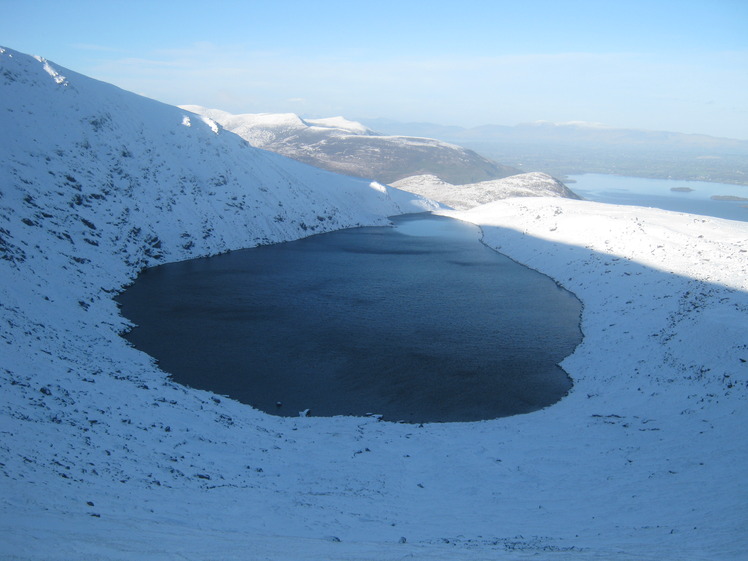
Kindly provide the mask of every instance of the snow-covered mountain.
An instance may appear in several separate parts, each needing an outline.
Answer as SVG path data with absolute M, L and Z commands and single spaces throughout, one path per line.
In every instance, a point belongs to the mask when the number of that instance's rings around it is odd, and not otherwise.
M 422 199 L 379 184 L 336 175 L 254 148 L 235 135 L 221 130 L 212 120 L 119 90 L 68 71 L 58 72 L 48 61 L 31 59 L 7 49 L 2 52 L 3 113 L 0 121 L 4 150 L 1 218 L 5 224 L 0 251 L 5 261 L 18 264 L 45 258 L 94 267 L 91 254 L 107 253 L 98 248 L 106 246 L 116 254 L 127 254 L 131 267 L 117 272 L 131 276 L 141 267 L 167 260 L 181 259 L 361 224 L 386 222 L 386 215 L 434 207 Z M 40 257 L 39 252 L 52 252 L 56 257 Z M 216 221 L 228 227 L 218 233 Z M 22 223 L 21 232 L 9 226 Z
M 499 179 L 464 185 L 453 185 L 433 175 L 412 176 L 392 183 L 392 186 L 414 193 L 419 194 L 455 209 L 465 210 L 502 199 L 513 197 L 562 197 L 574 199 L 580 198 L 561 182 L 547 174 L 539 172 L 531 172 Z
M 0 558 L 25 560 L 296 559 L 396 560 L 552 559 L 557 560 L 742 560 L 748 547 L 745 467 L 748 463 L 748 348 L 744 334 L 748 309 L 748 224 L 642 208 L 613 206 L 561 198 L 513 198 L 449 215 L 481 225 L 485 243 L 553 277 L 583 300 L 583 343 L 562 364 L 575 383 L 572 392 L 556 405 L 535 413 L 482 422 L 411 425 L 379 422 L 374 418 L 275 418 L 227 398 L 173 384 L 150 357 L 130 347 L 118 334 L 128 326 L 111 298 L 144 266 L 292 238 L 356 224 L 384 224 L 388 214 L 434 207 L 422 198 L 362 180 L 338 176 L 256 149 L 212 122 L 8 49 L 0 49 L 0 512 Z
M 182 105 L 183 109 L 208 117 L 247 140 L 254 146 L 263 148 L 324 169 L 358 177 L 371 178 L 386 184 L 412 175 L 433 174 L 453 183 L 462 184 L 500 178 L 519 173 L 517 169 L 497 164 L 466 148 L 429 138 L 379 135 L 362 124 L 339 117 L 305 120 L 294 114 L 231 114 L 224 111 L 193 105 Z

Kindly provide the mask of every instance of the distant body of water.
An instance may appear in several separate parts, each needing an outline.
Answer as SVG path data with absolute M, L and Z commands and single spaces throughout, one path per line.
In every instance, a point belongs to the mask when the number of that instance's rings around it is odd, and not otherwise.
M 477 227 L 445 217 L 420 214 L 393 218 L 395 226 L 355 228 L 207 258 L 169 264 L 146 270 L 119 298 L 123 315 L 140 325 L 126 336 L 136 347 L 152 355 L 176 382 L 230 396 L 274 415 L 295 416 L 308 408 L 313 416 L 380 414 L 387 420 L 414 422 L 474 421 L 530 412 L 553 404 L 567 393 L 572 384 L 558 364 L 581 342 L 579 301 L 549 278 L 516 263 L 480 244 Z
M 601 174 L 570 175 L 567 186 L 580 196 L 591 201 L 627 205 L 651 207 L 742 221 L 748 221 L 748 186 L 695 181 L 640 178 Z M 718 200 L 725 197 L 744 200 Z

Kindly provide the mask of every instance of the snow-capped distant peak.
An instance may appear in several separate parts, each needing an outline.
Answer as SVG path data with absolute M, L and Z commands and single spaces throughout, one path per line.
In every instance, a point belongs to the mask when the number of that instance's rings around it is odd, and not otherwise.
M 214 125 L 219 124 L 224 128 L 239 135 L 256 147 L 264 147 L 292 131 L 294 133 L 312 128 L 309 124 L 297 115 L 293 113 L 258 113 L 234 114 L 218 109 L 207 108 L 197 105 L 181 105 L 180 108 L 199 115 L 204 119 L 208 119 Z
M 231 114 L 227 112 L 217 109 L 212 109 L 197 105 L 181 105 L 180 108 L 195 114 L 208 116 L 210 118 L 217 120 L 222 117 L 231 116 Z
M 310 125 L 295 113 L 256 113 L 234 114 L 218 109 L 208 108 L 197 105 L 179 105 L 180 108 L 209 118 L 221 124 L 227 128 L 233 128 L 226 125 L 231 122 L 234 127 L 239 124 L 246 126 L 265 127 L 302 128 L 306 128 Z
M 304 119 L 293 113 L 232 114 L 195 105 L 182 105 L 181 108 L 213 119 L 223 127 L 245 139 L 253 146 L 278 153 L 328 170 L 379 181 L 385 184 L 416 173 L 437 173 L 446 180 L 462 183 L 507 176 L 519 170 L 498 165 L 464 148 L 438 140 L 426 138 L 382 135 L 369 129 L 361 123 L 340 116 L 326 118 Z
M 261 124 L 265 126 L 288 126 L 302 128 L 309 126 L 307 122 L 296 114 L 292 113 L 260 113 L 256 114 L 250 114 L 238 115 L 235 117 L 254 118 L 257 124 Z
M 366 127 L 366 126 L 359 122 L 349 120 L 341 116 L 333 117 L 317 119 L 306 119 L 306 122 L 314 126 L 335 129 L 339 129 L 354 134 L 359 134 L 363 135 L 368 134 L 373 134 L 373 131 Z

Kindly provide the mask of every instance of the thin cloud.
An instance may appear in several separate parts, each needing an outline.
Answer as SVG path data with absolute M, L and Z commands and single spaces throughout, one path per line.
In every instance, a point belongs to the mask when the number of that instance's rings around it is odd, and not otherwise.
M 566 121 L 581 120 L 649 128 L 681 130 L 685 114 L 691 127 L 715 134 L 719 126 L 748 130 L 748 123 L 736 122 L 735 107 L 745 106 L 736 92 L 748 91 L 748 53 L 706 54 L 686 59 L 643 53 L 572 53 L 509 55 L 486 57 L 451 56 L 446 57 L 385 56 L 362 59 L 346 51 L 332 55 L 305 55 L 277 50 L 250 50 L 241 45 L 221 46 L 205 41 L 177 49 L 167 49 L 107 62 L 99 67 L 96 76 L 170 103 L 196 103 L 237 112 L 286 112 L 303 110 L 318 115 L 331 113 L 349 116 L 378 114 L 392 118 L 472 125 L 492 123 L 510 124 L 539 120 Z M 706 99 L 716 101 L 708 113 L 699 113 Z M 231 107 L 219 105 L 231 99 Z

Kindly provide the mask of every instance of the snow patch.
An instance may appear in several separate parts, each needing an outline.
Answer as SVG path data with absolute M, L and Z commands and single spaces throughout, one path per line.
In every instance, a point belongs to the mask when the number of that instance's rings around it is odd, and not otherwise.
M 65 77 L 61 75 L 58 71 L 51 66 L 47 60 L 39 56 L 34 57 L 38 62 L 43 63 L 43 67 L 44 71 L 52 77 L 55 83 L 67 85 Z M 2 54 L 6 51 L 4 51 L 0 54 Z
M 206 124 L 211 129 L 214 134 L 218 134 L 219 130 L 219 128 L 216 122 L 208 117 L 202 116 L 201 117 L 202 122 Z

